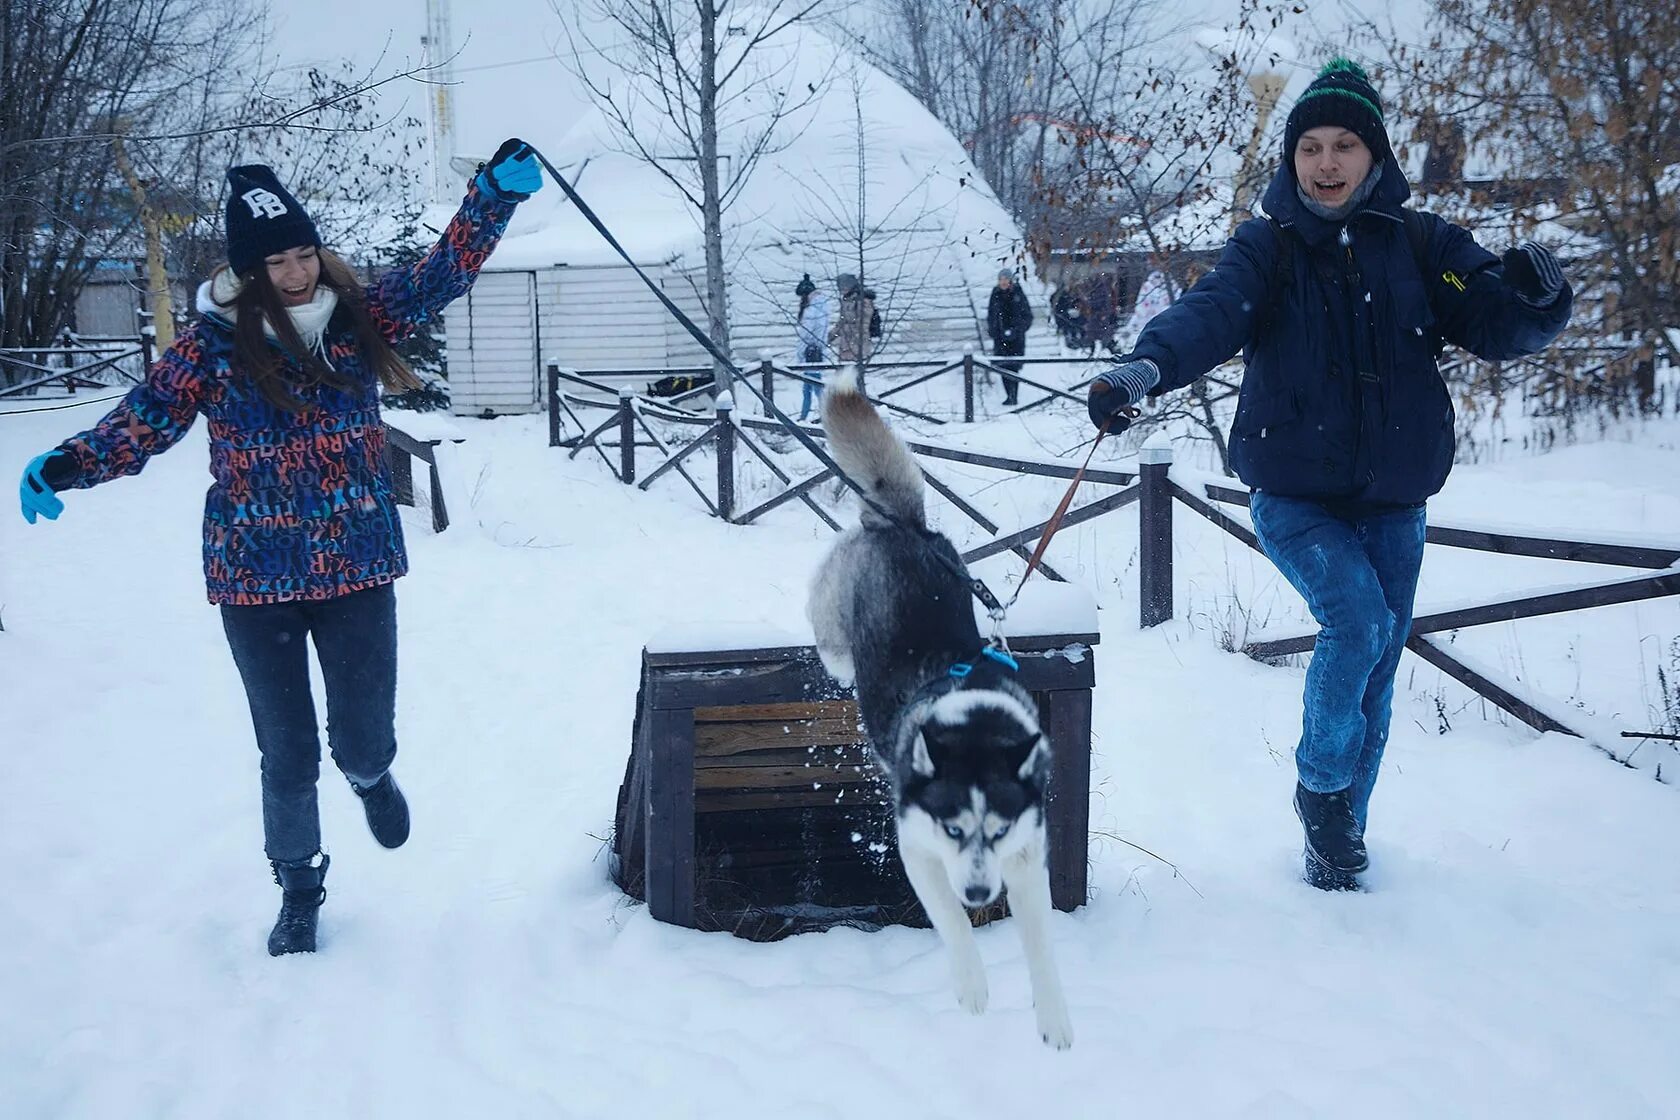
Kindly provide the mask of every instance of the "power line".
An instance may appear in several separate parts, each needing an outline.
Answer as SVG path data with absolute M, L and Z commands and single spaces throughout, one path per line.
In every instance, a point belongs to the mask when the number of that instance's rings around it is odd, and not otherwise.
M 462 67 L 454 68 L 454 73 L 461 74 L 508 68 L 542 62 L 559 62 L 558 56 L 551 54 L 542 56 L 538 56 L 523 59 L 483 64 L 471 67 Z

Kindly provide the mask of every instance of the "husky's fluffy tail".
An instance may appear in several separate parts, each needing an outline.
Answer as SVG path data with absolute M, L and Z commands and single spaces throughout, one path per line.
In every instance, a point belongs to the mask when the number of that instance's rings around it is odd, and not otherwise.
M 922 474 L 908 448 L 888 426 L 874 406 L 859 389 L 854 366 L 846 365 L 831 374 L 826 385 L 822 422 L 829 441 L 829 450 L 842 470 L 860 484 L 869 496 L 898 518 L 919 528 L 925 525 Z M 861 518 L 865 524 L 882 525 L 881 517 L 865 504 Z

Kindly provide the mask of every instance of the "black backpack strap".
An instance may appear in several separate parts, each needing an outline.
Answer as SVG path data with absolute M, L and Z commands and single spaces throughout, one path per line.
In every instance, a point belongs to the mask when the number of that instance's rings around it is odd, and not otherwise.
M 1432 271 L 1428 255 L 1428 244 L 1429 230 L 1427 218 L 1420 212 L 1408 208 L 1403 211 L 1404 228 L 1419 275 L 1423 281 L 1426 298 L 1436 278 Z M 1430 337 L 1432 351 L 1438 360 L 1446 346 L 1446 340 L 1438 333 L 1432 330 Z
M 1272 231 L 1277 247 L 1272 278 L 1272 287 L 1274 295 L 1286 292 L 1292 283 L 1294 272 L 1294 257 L 1292 239 L 1288 232 L 1276 218 L 1267 215 L 1266 222 Z
M 1271 285 L 1268 318 L 1275 318 L 1276 313 L 1283 305 L 1293 285 L 1295 269 L 1294 238 L 1276 218 L 1267 215 L 1265 219 L 1274 237 L 1277 249 L 1270 281 Z
M 1431 274 L 1427 257 L 1428 230 L 1426 220 L 1422 213 L 1408 208 L 1403 211 L 1403 223 L 1412 254 L 1421 277 L 1427 280 Z

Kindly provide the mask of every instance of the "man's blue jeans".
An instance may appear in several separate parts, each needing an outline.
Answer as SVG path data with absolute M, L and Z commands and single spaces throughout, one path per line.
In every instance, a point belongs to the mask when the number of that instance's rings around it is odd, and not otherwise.
M 1424 549 L 1425 509 L 1421 506 L 1351 517 L 1339 516 L 1318 502 L 1255 492 L 1250 499 L 1253 524 L 1264 551 L 1305 600 L 1321 628 L 1306 677 L 1302 733 L 1296 752 L 1299 781 L 1308 789 L 1322 794 L 1348 789 L 1352 810 L 1363 829 L 1389 730 L 1396 670 L 1411 627 L 1414 600 Z
M 317 794 L 320 754 L 317 718 L 311 692 L 306 637 L 313 639 L 325 686 L 330 747 L 335 764 L 355 785 L 370 787 L 390 768 L 396 749 L 394 728 L 397 638 L 394 585 L 388 584 L 327 600 L 222 607 L 224 630 L 246 689 L 261 760 L 262 797 L 266 854 L 272 861 L 293 862 L 308 858 L 321 848 Z

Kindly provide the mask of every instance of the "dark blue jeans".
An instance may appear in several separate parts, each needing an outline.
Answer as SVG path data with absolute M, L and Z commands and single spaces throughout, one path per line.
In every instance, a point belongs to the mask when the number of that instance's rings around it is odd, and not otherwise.
M 1252 521 L 1264 551 L 1305 600 L 1321 628 L 1306 677 L 1302 733 L 1296 753 L 1299 780 L 1309 790 L 1325 793 L 1348 789 L 1354 814 L 1363 828 L 1388 734 L 1396 670 L 1411 627 L 1414 599 L 1424 550 L 1425 512 L 1422 506 L 1351 517 L 1339 516 L 1320 503 L 1256 492 L 1251 498 Z
M 371 786 L 390 768 L 396 749 L 394 728 L 397 646 L 394 585 L 389 584 L 331 599 L 221 608 L 225 633 L 246 689 L 261 762 L 265 850 L 271 861 L 290 862 L 307 858 L 321 847 L 316 785 L 320 766 L 318 724 L 311 692 L 306 637 L 313 640 L 326 689 L 329 745 L 336 765 L 355 785 Z

